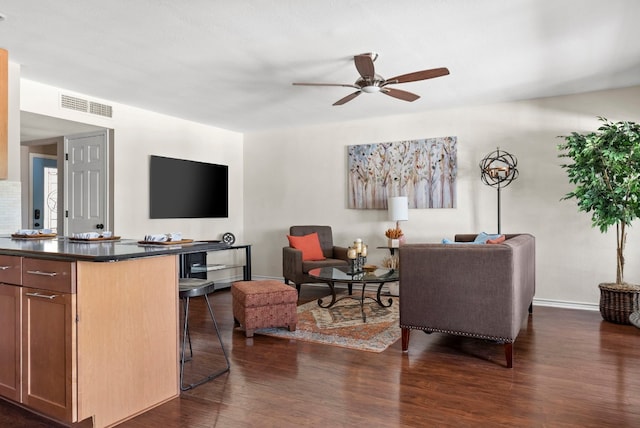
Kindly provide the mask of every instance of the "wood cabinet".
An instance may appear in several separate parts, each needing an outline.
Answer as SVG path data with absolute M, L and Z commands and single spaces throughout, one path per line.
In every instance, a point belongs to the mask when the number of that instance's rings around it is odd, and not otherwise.
M 16 401 L 20 401 L 20 336 L 21 332 L 20 311 L 20 287 L 6 284 L 0 284 L 0 385 L 0 395 Z
M 20 361 L 21 355 L 21 297 L 21 257 L 9 256 L 0 256 L 0 386 L 0 395 L 15 401 L 20 401 L 21 391 L 21 384 Z
M 74 317 L 74 295 L 31 288 L 23 288 L 22 303 L 22 327 L 23 365 L 22 380 L 23 386 L 22 403 L 31 408 L 64 422 L 73 422 L 73 400 L 75 396 L 75 376 Z
M 12 256 L 0 256 L 0 354 L 0 395 L 8 398 L 61 421 L 73 422 L 73 411 L 75 368 L 75 336 L 74 332 L 75 302 L 75 262 L 52 261 Z
M 78 421 L 93 417 L 94 427 L 111 426 L 143 412 L 179 395 L 179 382 L 178 265 L 177 256 L 171 255 L 124 260 L 112 263 L 88 262 L 77 262 L 77 287 Z
M 76 266 L 75 262 L 58 261 L 24 258 L 22 269 L 23 288 L 22 293 L 22 404 L 61 421 L 70 422 L 75 421 L 74 404 L 76 396 L 75 331 L 75 291 L 76 287 L 75 272 Z
M 52 260 L 0 255 L 0 395 L 19 403 L 27 408 L 67 424 L 91 419 L 94 427 L 112 426 L 179 395 L 177 261 L 176 255 L 129 259 L 111 263 Z

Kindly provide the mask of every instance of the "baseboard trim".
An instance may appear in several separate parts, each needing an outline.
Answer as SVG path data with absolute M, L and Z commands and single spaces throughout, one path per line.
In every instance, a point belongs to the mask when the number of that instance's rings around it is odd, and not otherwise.
M 599 304 L 587 303 L 571 302 L 563 301 L 548 299 L 538 299 L 534 298 L 533 303 L 534 306 L 555 307 L 569 309 L 573 309 L 595 311 L 599 311 Z

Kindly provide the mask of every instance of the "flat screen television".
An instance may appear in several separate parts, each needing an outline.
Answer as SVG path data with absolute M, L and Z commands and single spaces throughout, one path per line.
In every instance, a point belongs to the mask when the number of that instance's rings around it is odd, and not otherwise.
M 150 160 L 150 218 L 154 219 L 179 218 L 228 218 L 228 166 L 216 164 L 151 155 Z

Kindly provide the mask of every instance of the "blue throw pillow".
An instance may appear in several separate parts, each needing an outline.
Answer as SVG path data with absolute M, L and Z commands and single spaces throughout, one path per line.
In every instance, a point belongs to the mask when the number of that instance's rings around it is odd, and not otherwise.
M 499 238 L 504 235 L 498 234 L 488 234 L 484 232 L 479 233 L 473 241 L 464 241 L 466 242 L 453 241 L 447 238 L 442 238 L 442 244 L 486 244 L 490 240 L 494 240 Z

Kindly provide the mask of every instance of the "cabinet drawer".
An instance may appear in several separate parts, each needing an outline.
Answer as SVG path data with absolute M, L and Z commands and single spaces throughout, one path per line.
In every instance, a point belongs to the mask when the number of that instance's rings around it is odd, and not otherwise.
M 0 283 L 5 283 L 17 285 L 22 285 L 22 257 L 16 256 L 10 256 L 0 255 Z
M 76 267 L 74 262 L 59 261 L 24 258 L 22 264 L 22 274 L 23 286 L 65 293 L 76 293 Z

